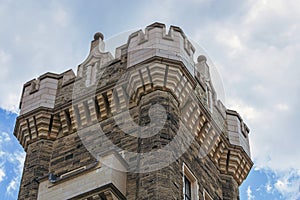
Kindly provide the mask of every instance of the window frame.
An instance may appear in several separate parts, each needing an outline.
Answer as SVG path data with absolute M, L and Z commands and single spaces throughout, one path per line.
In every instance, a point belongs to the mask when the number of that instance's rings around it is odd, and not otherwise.
M 189 198 L 186 198 L 186 193 L 185 183 L 186 178 L 190 183 L 191 199 L 189 200 L 199 200 L 198 192 L 199 188 L 197 179 L 196 178 L 192 172 L 187 166 L 184 162 L 182 166 L 183 177 L 182 175 L 183 187 L 183 199 L 185 200 Z
M 203 191 L 203 196 L 204 200 L 213 200 L 213 199 L 205 189 Z

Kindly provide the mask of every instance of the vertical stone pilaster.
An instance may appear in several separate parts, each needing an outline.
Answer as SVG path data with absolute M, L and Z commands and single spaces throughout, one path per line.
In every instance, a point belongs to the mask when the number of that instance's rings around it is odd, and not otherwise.
M 173 123 L 179 120 L 179 109 L 176 100 L 167 92 L 155 91 L 144 96 L 139 103 L 139 115 L 137 115 L 139 126 L 143 127 L 147 127 L 142 134 L 154 133 L 152 131 L 158 131 L 157 133 L 148 137 L 142 137 L 138 139 L 137 153 L 144 153 L 152 152 L 163 148 L 170 143 L 172 139 L 176 134 L 176 126 L 172 130 Z M 179 190 L 174 183 L 175 182 L 181 181 L 181 177 L 174 177 L 173 172 L 174 167 L 179 168 L 175 171 L 180 171 L 180 166 L 171 164 L 172 165 L 164 167 L 158 166 L 162 163 L 154 163 L 152 157 L 148 155 L 148 157 L 140 161 L 138 156 L 137 159 L 137 168 L 141 167 L 145 167 L 145 165 L 149 165 L 149 167 L 158 167 L 153 171 L 142 173 L 133 173 L 128 176 L 128 194 L 127 199 L 176 199 L 174 191 Z M 158 104 L 164 107 L 168 117 L 161 130 L 157 130 L 158 123 L 150 120 L 149 110 L 154 104 Z M 152 117 L 161 118 L 161 113 L 152 113 Z M 166 159 L 166 162 L 173 160 L 171 157 Z
M 50 160 L 52 151 L 52 143 L 54 142 L 47 140 L 40 140 L 35 142 L 28 145 L 26 158 L 24 166 L 23 172 L 18 199 L 19 200 L 30 200 L 37 199 L 38 191 L 39 184 L 38 179 L 44 176 L 48 175 L 49 171 L 48 170 Z
M 234 178 L 231 176 L 222 174 L 221 176 L 222 180 L 223 198 L 223 200 L 239 200 L 239 194 L 238 185 Z

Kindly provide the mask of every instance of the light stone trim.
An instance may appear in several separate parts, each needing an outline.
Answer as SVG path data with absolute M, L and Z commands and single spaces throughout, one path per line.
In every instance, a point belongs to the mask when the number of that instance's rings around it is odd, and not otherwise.
M 252 164 L 253 163 L 240 152 L 243 150 L 233 149 L 232 149 L 226 145 L 225 145 L 221 142 L 213 155 L 210 155 L 211 159 L 217 164 L 221 173 L 224 174 L 232 175 L 237 182 L 239 186 L 247 176 L 251 168 Z M 214 159 L 218 157 L 218 160 Z
M 16 135 L 16 136 L 26 151 L 28 144 L 37 140 L 41 138 L 53 140 L 56 139 L 60 125 L 60 120 L 58 116 L 47 112 L 39 112 L 34 115 L 31 115 L 26 118 L 22 118 L 22 119 L 19 123 L 18 131 Z M 49 126 L 51 126 L 51 132 L 49 132 L 50 128 Z M 52 117 L 52 125 L 50 122 Z
M 118 168 L 122 164 L 113 152 L 102 158 L 106 162 L 110 162 L 112 166 L 118 166 L 116 167 L 109 167 L 105 165 L 101 166 L 101 165 L 96 166 L 93 170 L 86 172 L 84 175 L 71 177 L 66 180 L 56 183 L 50 183 L 47 179 L 40 182 L 39 186 L 38 195 L 38 200 L 58 199 L 69 199 L 92 190 L 111 183 L 125 196 L 126 194 L 126 174 L 127 173 L 115 170 L 114 168 Z M 110 197 L 114 200 L 113 196 Z
M 60 114 L 60 118 L 62 126 L 62 129 L 63 135 L 67 135 L 69 131 L 69 126 L 68 128 L 67 121 L 65 111 L 61 111 Z
M 99 120 L 103 120 L 107 118 L 107 112 L 105 104 L 103 95 L 102 94 L 98 95 L 97 95 L 96 99 L 97 98 L 100 110 L 101 119 Z
M 193 173 L 184 162 L 182 166 L 182 170 L 183 178 L 182 176 L 183 182 L 183 195 L 185 191 L 184 179 L 185 175 L 187 177 L 191 184 L 191 200 L 199 200 L 199 194 L 198 196 L 199 187 L 197 179 Z
M 58 84 L 58 80 L 54 78 L 48 77 L 46 77 L 41 80 L 39 79 L 31 81 L 31 83 L 26 85 L 24 85 L 24 90 L 23 94 L 21 98 L 21 106 L 20 115 L 25 114 L 31 111 L 40 107 L 53 108 L 54 108 L 54 106 L 56 95 Z M 39 87 L 33 87 L 36 89 L 32 90 L 33 86 L 31 85 L 36 85 L 38 80 L 38 83 Z
M 90 115 L 91 121 L 93 123 L 97 123 L 98 121 L 97 117 L 95 104 L 94 100 L 90 99 L 87 101 L 87 103 Z
M 68 108 L 70 114 L 71 124 L 71 131 L 76 131 L 78 127 L 77 126 L 76 120 L 75 117 L 74 108 L 72 105 L 70 108 L 69 106 L 69 110 Z

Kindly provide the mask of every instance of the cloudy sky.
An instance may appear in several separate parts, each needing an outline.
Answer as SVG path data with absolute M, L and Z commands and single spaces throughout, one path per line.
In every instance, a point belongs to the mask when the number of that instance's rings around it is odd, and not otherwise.
M 300 1 L 268 0 L 246 0 L 242 1 L 230 0 L 176 0 L 118 1 L 114 0 L 106 1 L 34 1 L 30 0 L 24 1 L 0 0 L 0 141 L 0 199 L 8 200 L 16 199 L 25 154 L 12 134 L 23 83 L 48 71 L 59 73 L 63 72 L 70 68 L 76 71 L 77 65 L 83 61 L 88 53 L 90 42 L 95 32 L 100 31 L 108 38 L 127 30 L 144 27 L 156 21 L 163 22 L 168 26 L 173 25 L 180 26 L 186 34 L 205 49 L 221 75 L 226 96 L 225 103 L 227 107 L 238 110 L 251 130 L 251 144 L 252 158 L 255 164 L 247 179 L 240 188 L 241 200 L 264 199 L 283 199 L 300 200 L 300 150 L 299 146 L 300 98 L 300 23 Z

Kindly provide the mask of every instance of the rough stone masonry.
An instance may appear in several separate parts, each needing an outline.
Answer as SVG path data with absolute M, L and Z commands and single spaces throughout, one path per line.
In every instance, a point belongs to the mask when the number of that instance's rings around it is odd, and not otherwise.
M 154 23 L 130 35 L 126 43 L 116 49 L 115 57 L 105 50 L 104 36 L 100 33 L 95 34 L 88 57 L 79 66 L 76 74 L 71 70 L 59 74 L 47 73 L 24 84 L 20 105 L 20 115 L 17 119 L 14 134 L 27 153 L 18 200 L 79 199 L 91 200 L 98 199 L 142 199 L 164 199 L 219 200 L 223 199 L 234 200 L 239 199 L 239 187 L 246 178 L 253 164 L 250 157 L 249 138 L 249 129 L 237 112 L 226 108 L 217 97 L 210 75 L 210 71 L 205 56 L 199 54 L 196 63 L 194 59 L 195 49 L 180 27 L 172 26 L 167 30 L 164 24 Z

